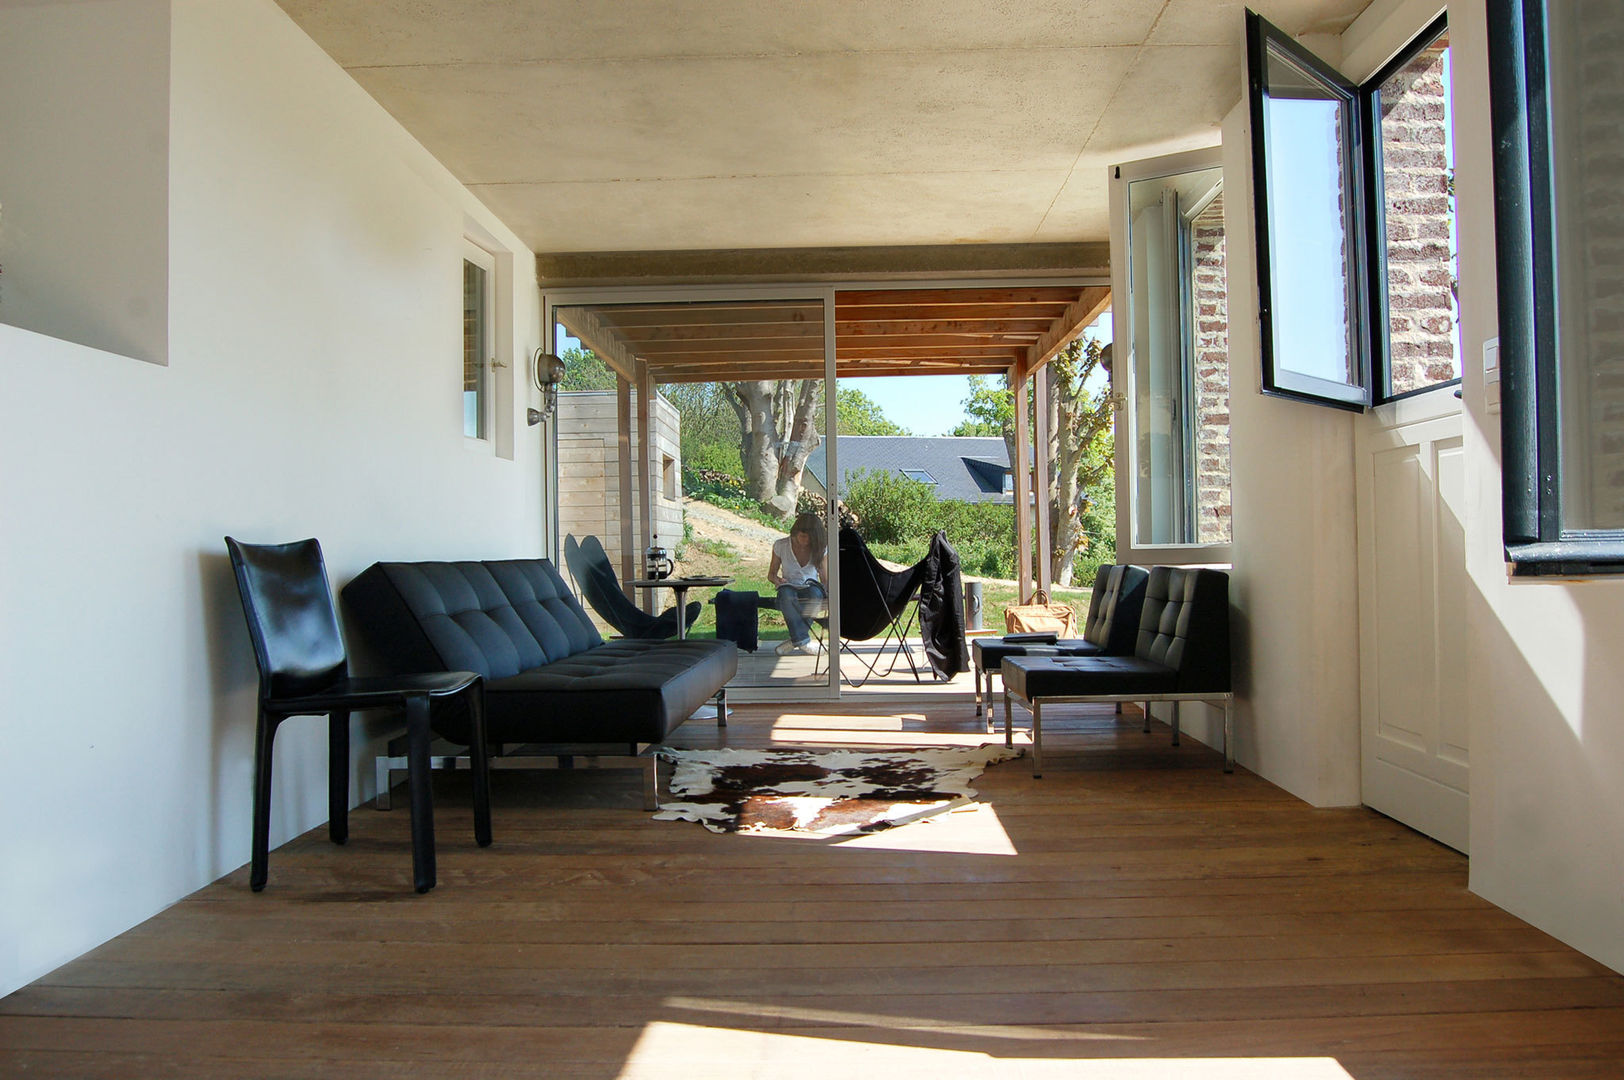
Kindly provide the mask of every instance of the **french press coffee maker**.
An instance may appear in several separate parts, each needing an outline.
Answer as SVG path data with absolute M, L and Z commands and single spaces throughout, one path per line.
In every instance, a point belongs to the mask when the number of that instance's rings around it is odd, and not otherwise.
M 652 542 L 645 552 L 645 577 L 650 580 L 660 580 L 671 576 L 674 571 L 674 562 L 665 547 L 658 545 L 658 538 L 656 534 L 650 538 Z

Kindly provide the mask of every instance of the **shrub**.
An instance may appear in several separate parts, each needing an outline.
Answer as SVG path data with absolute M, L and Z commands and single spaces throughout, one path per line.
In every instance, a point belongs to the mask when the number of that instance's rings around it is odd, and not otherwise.
M 858 529 L 877 556 L 892 562 L 910 564 L 923 557 L 935 532 L 942 529 L 959 554 L 963 571 L 974 576 L 1014 578 L 1014 507 L 1006 504 L 938 500 L 929 485 L 891 474 L 864 472 L 849 480 L 845 503 L 859 517 Z
M 843 500 L 858 522 L 858 530 L 870 544 L 893 544 L 922 537 L 928 538 L 938 527 L 940 502 L 927 484 L 894 474 L 867 470 L 848 475 Z

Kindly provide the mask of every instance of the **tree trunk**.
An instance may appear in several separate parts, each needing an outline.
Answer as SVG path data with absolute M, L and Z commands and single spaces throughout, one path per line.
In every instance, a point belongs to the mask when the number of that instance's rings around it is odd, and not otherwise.
M 746 493 L 766 511 L 786 517 L 793 515 L 799 498 L 806 461 L 821 441 L 815 422 L 822 380 L 757 380 L 726 385 L 725 393 L 739 419 L 741 431 L 741 457 L 746 474 Z
M 1092 479 L 1083 475 L 1082 465 L 1090 443 L 1111 421 L 1109 393 L 1091 399 L 1084 384 L 1100 364 L 1100 348 L 1095 342 L 1076 339 L 1051 361 L 1049 382 L 1049 451 L 1055 467 L 1047 481 L 1051 526 L 1051 580 L 1060 587 L 1072 584 L 1074 557 L 1088 541 L 1081 522 L 1087 499 L 1086 485 Z

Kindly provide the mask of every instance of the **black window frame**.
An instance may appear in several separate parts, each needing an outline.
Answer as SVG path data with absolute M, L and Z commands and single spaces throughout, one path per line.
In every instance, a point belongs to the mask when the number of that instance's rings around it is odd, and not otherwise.
M 1544 0 L 1488 0 L 1490 109 L 1495 139 L 1493 157 L 1501 390 L 1502 539 L 1508 568 L 1515 576 L 1570 576 L 1624 573 L 1624 530 L 1569 530 L 1562 527 L 1559 297 L 1554 176 Z
M 1448 29 L 1447 15 L 1441 15 L 1410 39 L 1386 66 L 1357 85 L 1250 9 L 1246 14 L 1248 49 L 1248 79 L 1252 130 L 1253 182 L 1263 393 L 1354 412 L 1450 387 L 1459 388 L 1460 377 L 1397 394 L 1391 393 L 1390 331 L 1385 210 L 1381 153 L 1382 137 L 1380 116 L 1376 101 L 1381 85 Z M 1360 369 L 1362 396 L 1339 398 L 1319 395 L 1279 385 L 1274 354 L 1273 307 L 1269 238 L 1265 98 L 1267 53 L 1271 47 L 1317 78 L 1344 103 L 1344 136 L 1348 155 L 1353 224 L 1347 242 L 1360 250 L 1347 263 L 1354 285 L 1349 309 L 1358 326 L 1349 343 Z
M 1372 405 L 1379 405 L 1433 392 L 1441 387 L 1460 387 L 1461 376 L 1397 394 L 1392 393 L 1391 336 L 1391 315 L 1387 252 L 1385 177 L 1381 155 L 1383 139 L 1382 123 L 1378 101 L 1381 86 L 1448 30 L 1447 14 L 1442 14 L 1408 41 L 1398 54 L 1359 87 L 1365 108 L 1368 188 L 1367 238 L 1369 295 Z M 1463 354 L 1455 358 L 1464 371 L 1464 358 Z

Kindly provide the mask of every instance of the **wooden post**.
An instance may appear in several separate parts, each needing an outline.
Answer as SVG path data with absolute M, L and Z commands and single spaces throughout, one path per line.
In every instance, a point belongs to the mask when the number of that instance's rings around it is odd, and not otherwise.
M 1018 365 L 1012 367 L 1009 374 L 1014 401 L 1015 423 L 1015 460 L 1013 464 L 1013 491 L 1015 512 L 1018 595 L 1022 603 L 1030 602 L 1033 593 L 1031 500 L 1030 449 L 1028 440 L 1029 412 L 1024 374 Z
M 639 514 L 639 522 L 636 565 L 638 578 L 644 575 L 641 553 L 652 541 L 653 527 L 651 483 L 653 475 L 651 458 L 653 447 L 651 426 L 653 382 L 647 362 L 639 361 L 636 368 L 637 470 L 636 482 Z M 656 591 L 649 589 L 639 590 L 644 610 L 652 613 L 655 609 Z
M 1038 589 L 1048 591 L 1051 586 L 1051 526 L 1048 493 L 1052 467 L 1050 441 L 1051 413 L 1050 368 L 1046 365 L 1038 369 L 1035 379 L 1036 434 L 1035 439 L 1035 491 L 1037 534 L 1037 555 L 1036 580 Z
M 617 374 L 616 389 L 617 419 L 617 449 L 621 560 L 620 579 L 623 589 L 631 596 L 633 589 L 624 583 L 638 576 L 634 555 L 635 537 L 633 510 L 633 489 L 631 384 L 626 377 Z

